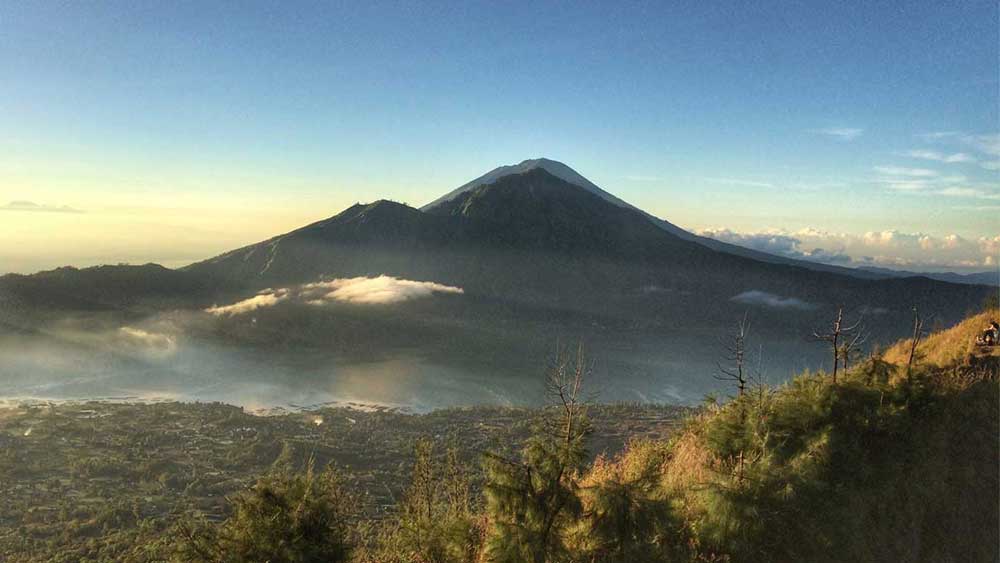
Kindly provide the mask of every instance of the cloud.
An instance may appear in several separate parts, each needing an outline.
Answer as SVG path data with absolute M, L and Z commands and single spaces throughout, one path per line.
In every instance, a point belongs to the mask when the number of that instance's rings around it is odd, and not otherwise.
M 936 236 L 925 233 L 909 233 L 890 229 L 859 234 L 833 233 L 811 228 L 790 231 L 781 229 L 767 229 L 756 232 L 739 232 L 729 229 L 699 229 L 698 234 L 752 249 L 790 258 L 847 266 L 875 266 L 933 271 L 954 270 L 981 270 L 992 265 L 1000 255 L 1000 235 L 973 239 L 953 234 Z
M 139 347 L 146 348 L 151 352 L 168 355 L 176 351 L 177 346 L 175 337 L 171 335 L 147 331 L 145 330 L 126 326 L 119 329 L 119 335 L 128 343 Z
M 891 176 L 900 176 L 926 178 L 935 177 L 939 176 L 938 172 L 930 169 L 922 168 L 913 168 L 894 166 L 877 166 L 873 169 L 880 174 Z
M 944 139 L 950 139 L 958 137 L 962 135 L 960 132 L 954 131 L 940 131 L 936 132 L 929 132 L 916 135 L 926 141 L 938 141 Z
M 253 297 L 225 306 L 212 306 L 205 311 L 216 316 L 229 316 L 243 314 L 260 308 L 273 306 L 285 300 L 319 306 L 335 302 L 365 305 L 384 305 L 428 297 L 436 293 L 459 294 L 465 293 L 462 289 L 433 282 L 408 280 L 383 275 L 376 277 L 342 278 L 302 285 L 289 288 L 267 289 L 263 290 Z
M 775 184 L 768 182 L 748 180 L 733 178 L 705 177 L 703 180 L 714 183 L 728 185 L 772 189 L 776 188 Z
M 927 160 L 945 163 L 973 163 L 977 160 L 969 154 L 960 152 L 951 154 L 947 154 L 936 151 L 915 149 L 901 153 L 905 156 L 917 159 Z
M 808 310 L 815 309 L 815 305 L 793 297 L 784 297 L 763 291 L 757 290 L 751 290 L 738 294 L 729 300 L 739 303 L 763 306 L 773 308 Z
M 288 298 L 288 291 L 283 289 L 275 290 L 267 289 L 255 296 L 227 306 L 213 306 L 204 311 L 217 316 L 229 316 L 243 314 L 264 307 L 270 307 Z
M 82 211 L 68 206 L 59 206 L 43 205 L 28 201 L 12 201 L 7 204 L 0 207 L 0 211 L 44 212 L 57 213 L 82 213 Z
M 831 127 L 827 128 L 810 130 L 812 132 L 834 138 L 839 140 L 848 141 L 853 140 L 859 137 L 864 133 L 864 129 L 849 127 Z
M 658 182 L 663 180 L 663 178 L 658 176 L 648 175 L 629 175 L 624 177 L 626 180 L 636 182 Z
M 375 278 L 360 277 L 347 279 L 337 279 L 327 282 L 308 284 L 304 287 L 307 291 L 322 290 L 322 295 L 309 301 L 312 303 L 319 304 L 331 301 L 338 301 L 357 304 L 388 304 L 426 297 L 436 293 L 463 294 L 461 288 L 430 282 L 412 281 L 383 275 Z
M 1000 133 L 972 134 L 956 131 L 937 132 L 925 133 L 917 136 L 927 142 L 942 145 L 949 145 L 954 148 L 963 147 L 979 154 L 978 158 L 964 153 L 956 153 L 949 156 L 936 151 L 909 151 L 916 154 L 910 156 L 922 157 L 916 155 L 939 156 L 951 160 L 940 160 L 944 162 L 978 162 L 982 168 L 993 171 L 1000 170 Z
M 702 229 L 697 234 L 748 248 L 791 258 L 836 264 L 851 262 L 851 257 L 837 250 L 828 250 L 820 245 L 810 249 L 805 247 L 802 236 L 787 232 L 775 230 L 767 230 L 762 232 L 742 233 L 726 229 Z M 805 233 L 819 232 L 806 229 Z M 840 246 L 834 241 L 834 247 Z M 823 238 L 821 235 L 813 238 Z
M 1000 190 L 997 186 L 979 182 L 970 182 L 966 176 L 957 174 L 947 175 L 941 175 L 938 171 L 925 168 L 917 168 L 894 166 L 877 166 L 873 169 L 881 175 L 874 180 L 878 184 L 884 185 L 889 191 L 914 195 L 931 195 L 992 200 L 1000 199 Z
M 965 135 L 961 137 L 962 142 L 987 155 L 994 157 L 1000 157 L 1000 134 L 992 134 L 970 135 Z
M 1000 193 L 983 190 L 974 188 L 953 186 L 934 192 L 938 195 L 960 197 L 974 198 L 992 200 L 1000 200 Z

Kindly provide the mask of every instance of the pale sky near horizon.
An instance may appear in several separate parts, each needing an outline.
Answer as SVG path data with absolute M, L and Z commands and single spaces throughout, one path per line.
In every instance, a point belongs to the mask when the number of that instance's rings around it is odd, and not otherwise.
M 153 261 L 176 267 L 331 216 L 355 202 L 387 198 L 418 206 L 497 166 L 543 156 L 564 162 L 609 192 L 682 227 L 771 252 L 850 265 L 866 264 L 914 269 L 978 271 L 996 268 L 1000 245 L 1000 141 L 998 121 L 998 8 L 995 1 L 960 2 L 730 3 L 719 2 L 369 3 L 304 2 L 131 3 L 33 2 L 0 4 L 0 272 L 29 272 L 58 266 Z

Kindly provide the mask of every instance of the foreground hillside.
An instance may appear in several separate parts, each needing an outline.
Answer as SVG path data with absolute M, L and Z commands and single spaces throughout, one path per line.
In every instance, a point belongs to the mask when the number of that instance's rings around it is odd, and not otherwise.
M 779 387 L 753 386 L 723 405 L 712 400 L 678 426 L 680 411 L 649 406 L 589 407 L 580 402 L 579 376 L 587 373 L 582 356 L 558 357 L 546 382 L 556 407 L 542 410 L 478 409 L 443 411 L 426 416 L 332 411 L 259 418 L 230 407 L 187 405 L 89 405 L 6 410 L 0 418 L 0 491 L 8 501 L 0 518 L 0 555 L 12 561 L 356 561 L 360 562 L 891 561 L 910 562 L 995 561 L 1000 548 L 997 477 L 1000 352 L 968 347 L 977 329 L 1000 311 L 987 311 L 949 330 L 924 337 L 911 363 L 905 342 L 838 375 L 806 373 Z

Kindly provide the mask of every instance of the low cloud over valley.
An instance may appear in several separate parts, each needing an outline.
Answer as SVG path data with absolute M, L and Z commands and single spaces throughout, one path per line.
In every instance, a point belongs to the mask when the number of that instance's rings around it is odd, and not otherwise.
M 270 307 L 284 301 L 303 303 L 320 306 L 336 302 L 365 305 L 384 305 L 428 297 L 436 293 L 455 294 L 463 294 L 462 288 L 426 281 L 414 281 L 383 275 L 376 277 L 341 278 L 286 288 L 268 289 L 263 290 L 253 297 L 229 305 L 209 307 L 206 312 L 219 316 L 243 314 L 264 307 Z

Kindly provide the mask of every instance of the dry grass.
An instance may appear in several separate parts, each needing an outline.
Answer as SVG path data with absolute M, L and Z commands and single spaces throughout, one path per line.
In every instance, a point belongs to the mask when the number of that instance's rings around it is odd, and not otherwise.
M 718 479 L 715 470 L 720 463 L 715 457 L 704 445 L 702 436 L 689 429 L 678 437 L 664 471 L 662 483 L 665 489 L 669 491 L 679 491 L 693 486 L 704 485 Z
M 952 328 L 926 336 L 920 342 L 917 349 L 921 363 L 942 367 L 957 363 L 971 355 L 982 356 L 1000 356 L 1000 345 L 989 348 L 975 347 L 975 340 L 992 320 L 1000 320 L 1000 310 L 993 309 L 970 317 Z M 883 360 L 898 365 L 906 365 L 910 347 L 911 339 L 906 339 L 895 344 L 884 353 Z

